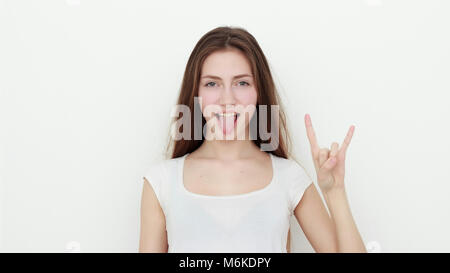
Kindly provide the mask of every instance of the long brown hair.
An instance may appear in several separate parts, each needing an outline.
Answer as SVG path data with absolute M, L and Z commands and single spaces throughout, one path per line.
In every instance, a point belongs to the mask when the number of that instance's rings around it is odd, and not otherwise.
M 278 132 L 277 140 L 275 142 L 278 146 L 271 153 L 280 157 L 286 158 L 290 157 L 290 150 L 291 140 L 286 125 L 286 119 L 281 102 L 274 83 L 267 60 L 254 36 L 244 29 L 239 27 L 232 27 L 222 26 L 211 30 L 201 37 L 194 48 L 189 58 L 186 66 L 179 96 L 176 104 L 189 106 L 190 112 L 194 114 L 194 107 L 200 107 L 194 103 L 194 97 L 198 96 L 199 83 L 201 74 L 201 70 L 203 63 L 208 56 L 215 51 L 230 48 L 235 48 L 240 50 L 246 57 L 250 63 L 256 84 L 257 94 L 256 114 L 259 113 L 259 105 L 267 105 L 268 118 L 266 128 L 271 133 L 271 105 L 277 105 L 279 117 Z M 204 141 L 204 136 L 201 132 L 201 140 L 194 139 L 194 115 L 191 113 L 190 117 L 191 130 L 190 131 L 191 137 L 188 139 L 173 140 L 169 131 L 168 144 L 166 150 L 166 157 L 172 158 L 176 158 L 195 151 Z M 272 139 L 264 140 L 260 138 L 259 129 L 257 126 L 257 136 L 252 140 L 260 149 L 262 143 L 271 143 Z M 259 115 L 255 115 L 257 120 L 251 120 L 259 127 Z M 178 120 L 180 120 L 180 116 L 173 118 L 172 124 Z M 206 121 L 202 115 L 202 129 Z

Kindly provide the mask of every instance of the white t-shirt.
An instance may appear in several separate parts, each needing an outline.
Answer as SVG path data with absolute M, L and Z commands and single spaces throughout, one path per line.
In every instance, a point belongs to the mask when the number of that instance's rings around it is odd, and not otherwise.
M 146 179 L 150 182 L 165 215 L 168 240 L 168 252 L 228 252 L 232 253 L 241 252 L 257 252 L 286 253 L 287 237 L 289 226 L 289 221 L 306 188 L 311 184 L 312 180 L 303 168 L 297 162 L 270 154 L 273 170 L 273 177 L 271 183 L 261 189 L 247 193 L 234 195 L 216 196 L 199 194 L 188 191 L 184 186 L 182 179 L 184 160 L 189 153 L 178 158 L 162 160 L 150 166 L 145 175 Z

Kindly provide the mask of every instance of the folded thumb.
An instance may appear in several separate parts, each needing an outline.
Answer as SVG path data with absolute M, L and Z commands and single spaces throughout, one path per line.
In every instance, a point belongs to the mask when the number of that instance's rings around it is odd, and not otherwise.
M 327 161 L 325 165 L 326 169 L 328 169 L 328 170 L 333 168 L 335 166 L 336 162 L 336 158 L 334 157 L 330 157 Z

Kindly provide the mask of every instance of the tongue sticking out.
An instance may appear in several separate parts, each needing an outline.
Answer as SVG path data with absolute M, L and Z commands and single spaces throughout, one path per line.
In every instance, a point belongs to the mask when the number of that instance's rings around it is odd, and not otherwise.
M 235 116 L 223 117 L 219 115 L 218 120 L 219 118 L 219 126 L 221 126 L 224 135 L 225 135 L 229 134 L 233 129 L 235 125 Z

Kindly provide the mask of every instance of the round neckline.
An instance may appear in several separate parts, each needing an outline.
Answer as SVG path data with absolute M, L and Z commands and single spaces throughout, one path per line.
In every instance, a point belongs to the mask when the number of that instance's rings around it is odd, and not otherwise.
M 182 189 L 182 191 L 189 195 L 197 197 L 213 199 L 221 199 L 238 198 L 251 196 L 259 194 L 264 192 L 271 188 L 276 180 L 276 170 L 274 160 L 274 156 L 270 153 L 268 153 L 270 157 L 272 169 L 272 177 L 270 183 L 264 187 L 260 189 L 245 193 L 240 194 L 226 195 L 208 195 L 196 193 L 190 191 L 185 187 L 184 182 L 184 166 L 185 160 L 189 152 L 180 158 L 180 162 L 178 170 L 178 181 Z

